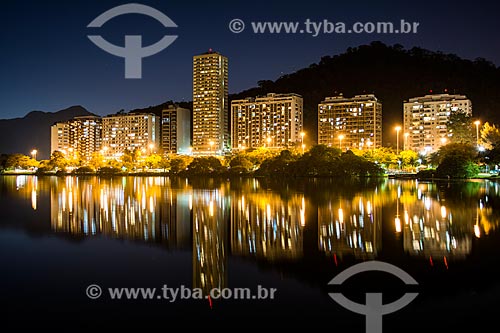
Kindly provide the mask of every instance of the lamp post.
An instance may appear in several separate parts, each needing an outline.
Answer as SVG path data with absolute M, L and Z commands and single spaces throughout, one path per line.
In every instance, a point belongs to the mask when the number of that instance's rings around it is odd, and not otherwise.
M 400 126 L 396 126 L 395 131 L 396 129 L 397 137 L 396 143 L 397 145 L 397 149 L 396 153 L 398 156 L 399 152 L 399 133 L 401 129 L 401 127 Z
M 476 127 L 476 143 L 479 148 L 479 129 L 480 121 L 478 120 L 477 119 L 474 123 Z
M 300 132 L 301 140 L 302 154 L 304 154 L 304 147 L 305 149 L 304 140 L 305 132 L 301 131 L 303 132 Z
M 211 155 L 212 153 L 214 142 L 215 141 L 211 140 L 209 141 L 210 149 Z
M 338 136 L 339 142 L 339 147 L 342 152 L 342 140 L 344 139 L 344 135 L 340 135 Z
M 35 161 L 36 159 L 37 153 L 37 149 L 33 149 L 31 152 L 32 157 Z

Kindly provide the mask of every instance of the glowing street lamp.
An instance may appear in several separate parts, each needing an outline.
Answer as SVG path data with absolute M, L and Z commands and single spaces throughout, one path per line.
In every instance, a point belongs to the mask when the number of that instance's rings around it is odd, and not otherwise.
M 301 139 L 302 153 L 304 153 L 304 147 L 305 149 L 304 140 L 305 132 L 301 131 L 303 132 L 300 132 Z
M 210 151 L 212 152 L 214 144 L 214 142 L 215 141 L 211 140 L 209 142 L 210 147 Z
M 478 120 L 477 119 L 474 123 L 476 127 L 476 143 L 478 147 L 479 145 L 479 129 L 480 121 Z
M 37 152 L 38 152 L 37 149 L 33 149 L 31 152 L 32 157 L 35 161 L 36 160 Z
M 342 140 L 344 139 L 344 135 L 340 135 L 338 136 L 339 142 L 339 147 L 342 152 Z
M 397 135 L 397 141 L 396 139 L 397 143 L 396 141 L 397 147 L 397 151 L 396 153 L 398 156 L 399 152 L 399 133 L 401 129 L 401 127 L 400 126 L 396 126 L 395 128 Z

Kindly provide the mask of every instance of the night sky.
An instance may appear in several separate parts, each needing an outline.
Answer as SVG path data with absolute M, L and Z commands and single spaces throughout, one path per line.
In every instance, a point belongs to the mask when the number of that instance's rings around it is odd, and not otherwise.
M 136 1 L 151 6 L 163 12 L 177 24 L 179 28 L 164 28 L 158 21 L 143 15 L 124 15 L 110 20 L 101 28 L 87 28 L 88 23 L 103 12 L 127 1 L 3 1 L 0 10 L 0 118 L 22 117 L 31 110 L 55 111 L 74 105 L 82 105 L 90 111 L 101 115 L 159 104 L 167 100 L 188 101 L 192 99 L 192 56 L 204 52 L 211 48 L 229 57 L 229 89 L 231 94 L 255 86 L 258 80 L 276 78 L 319 61 L 321 56 L 339 54 L 349 48 L 379 40 L 390 45 L 398 43 L 407 48 L 416 46 L 458 55 L 470 59 L 482 57 L 500 66 L 500 21 L 498 17 L 500 4 L 483 4 L 476 0 L 465 5 L 452 1 L 445 2 L 433 1 L 300 1 L 296 4 L 283 1 L 161 1 Z M 304 21 L 308 18 L 315 20 L 343 21 L 350 24 L 359 21 L 389 21 L 398 22 L 402 19 L 420 22 L 419 31 L 417 35 L 351 34 L 327 34 L 316 37 L 305 34 L 256 35 L 251 32 L 249 21 Z M 111 43 L 123 45 L 125 35 L 143 35 L 143 45 L 153 44 L 166 34 L 178 35 L 177 40 L 164 51 L 143 60 L 141 80 L 124 79 L 124 61 L 103 51 L 87 39 L 88 34 L 101 35 Z M 247 22 L 246 30 L 238 35 L 229 31 L 228 24 L 235 17 Z

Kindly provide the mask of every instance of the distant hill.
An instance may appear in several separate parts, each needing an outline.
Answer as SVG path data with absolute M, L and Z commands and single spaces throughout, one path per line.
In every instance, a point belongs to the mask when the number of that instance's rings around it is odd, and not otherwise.
M 320 61 L 294 73 L 284 75 L 275 81 L 262 80 L 258 82 L 258 86 L 229 97 L 235 99 L 266 94 L 270 92 L 282 93 L 291 92 L 301 94 L 304 99 L 304 116 L 305 128 L 310 138 L 316 140 L 317 133 L 317 104 L 327 96 L 332 96 L 342 92 L 347 98 L 357 94 L 372 93 L 382 100 L 383 108 L 384 145 L 396 143 L 394 124 L 401 124 L 403 120 L 403 100 L 427 94 L 431 92 L 436 93 L 465 94 L 473 103 L 473 116 L 485 121 L 500 123 L 500 73 L 500 69 L 486 60 L 480 58 L 473 61 L 461 59 L 456 55 L 430 51 L 416 47 L 406 51 L 401 45 L 388 46 L 379 42 L 348 49 L 340 55 L 322 57 Z
M 48 158 L 50 154 L 50 126 L 56 122 L 65 121 L 77 116 L 88 115 L 94 115 L 81 106 L 71 106 L 69 108 L 55 112 L 32 111 L 22 118 L 6 119 L 0 120 L 0 153 L 22 153 L 28 155 L 34 147 L 38 150 L 37 158 L 41 159 Z

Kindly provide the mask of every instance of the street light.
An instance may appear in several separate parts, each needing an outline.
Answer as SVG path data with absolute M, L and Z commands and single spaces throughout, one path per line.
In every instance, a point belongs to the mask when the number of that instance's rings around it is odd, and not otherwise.
M 407 144 L 408 138 L 410 134 L 411 133 L 404 133 L 404 150 L 407 150 Z
M 478 147 L 479 145 L 479 128 L 480 122 L 481 121 L 477 120 L 473 123 L 476 125 L 476 143 Z
M 344 139 L 344 135 L 340 135 L 338 136 L 339 142 L 339 147 L 342 152 L 342 140 Z
M 401 127 L 400 126 L 396 126 L 395 129 L 397 133 L 397 151 L 396 153 L 398 156 L 399 152 L 399 133 L 401 129 Z
M 441 145 L 445 145 L 447 141 L 447 138 L 445 137 L 441 137 L 440 140 L 441 141 Z
M 211 153 L 213 149 L 214 142 L 215 141 L 211 140 L 209 142 L 210 148 Z
M 31 152 L 31 154 L 34 160 L 36 160 L 37 150 L 38 149 L 33 149 Z

